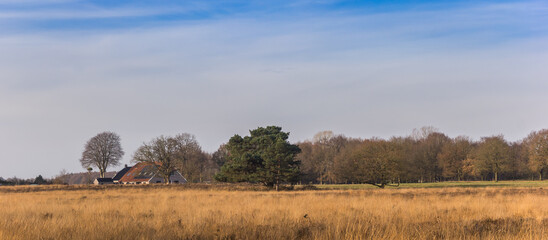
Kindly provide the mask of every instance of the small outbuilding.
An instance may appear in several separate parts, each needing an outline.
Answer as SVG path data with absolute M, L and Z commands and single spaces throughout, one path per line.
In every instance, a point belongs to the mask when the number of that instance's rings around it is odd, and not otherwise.
M 113 179 L 111 178 L 98 178 L 94 180 L 94 185 L 103 185 L 114 184 Z

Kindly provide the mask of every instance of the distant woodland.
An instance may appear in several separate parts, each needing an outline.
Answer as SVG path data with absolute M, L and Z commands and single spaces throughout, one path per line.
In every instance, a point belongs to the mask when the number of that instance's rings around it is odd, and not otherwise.
M 424 127 L 414 130 L 411 136 L 382 139 L 377 138 L 367 139 L 356 139 L 334 134 L 330 131 L 321 132 L 315 135 L 313 140 L 297 143 L 302 151 L 298 156 L 301 163 L 301 182 L 306 183 L 355 183 L 392 184 L 414 182 L 426 182 L 476 180 L 490 180 L 537 179 L 541 180 L 546 177 L 548 158 L 548 130 L 535 131 L 525 138 L 516 142 L 507 142 L 502 135 L 484 137 L 477 141 L 473 141 L 469 137 L 463 136 L 452 138 L 432 127 Z
M 292 144 L 287 141 L 289 133 L 283 132 L 280 127 L 271 126 L 250 131 L 250 136 L 241 137 L 236 135 L 212 153 L 204 152 L 193 135 L 186 133 L 170 137 L 161 136 L 145 144 L 134 153 L 133 162 L 149 161 L 153 162 L 164 161 L 162 166 L 170 166 L 170 170 L 179 170 L 189 182 L 253 182 L 273 186 L 281 184 L 341 184 L 364 183 L 371 184 L 381 187 L 403 183 L 475 180 L 491 180 L 544 179 L 548 173 L 548 130 L 534 131 L 522 140 L 510 143 L 501 135 L 483 137 L 477 142 L 464 135 L 452 138 L 432 127 L 416 128 L 411 135 L 402 137 L 360 139 L 348 137 L 328 131 L 319 132 L 310 140 Z M 65 170 L 53 179 L 44 179 L 40 176 L 34 179 L 0 178 L 0 184 L 67 183 L 67 174 Z M 94 163 L 82 157 L 82 166 L 90 173 Z M 120 162 L 103 164 L 103 170 L 115 171 Z M 121 158 L 123 151 L 118 149 Z

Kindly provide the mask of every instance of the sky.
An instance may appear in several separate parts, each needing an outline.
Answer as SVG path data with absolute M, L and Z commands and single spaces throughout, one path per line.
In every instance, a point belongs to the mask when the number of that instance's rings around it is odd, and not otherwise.
M 351 1 L 322 0 L 272 1 L 164 1 L 126 0 L 117 1 L 55 0 L 0 0 L 0 177 L 32 178 L 36 176 L 53 177 L 63 169 L 69 172 L 85 171 L 79 162 L 86 141 L 102 131 L 113 131 L 120 135 L 125 155 L 122 162 L 129 164 L 134 152 L 141 144 L 161 135 L 170 136 L 180 133 L 193 133 L 205 151 L 213 152 L 235 134 L 247 135 L 249 130 L 262 126 L 277 125 L 290 133 L 290 141 L 295 142 L 311 139 L 315 133 L 324 130 L 359 138 L 406 136 L 415 128 L 434 126 L 451 137 L 466 135 L 478 141 L 481 137 L 502 134 L 510 141 L 518 141 L 533 131 L 548 127 L 548 1 Z

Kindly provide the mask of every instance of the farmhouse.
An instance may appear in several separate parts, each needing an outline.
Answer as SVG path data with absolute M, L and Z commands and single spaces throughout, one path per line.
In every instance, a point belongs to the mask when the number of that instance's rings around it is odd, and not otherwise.
M 141 184 L 160 183 L 164 183 L 164 178 L 157 173 L 157 165 L 149 163 L 139 163 L 127 170 L 124 168 L 121 172 L 125 170 L 127 171 L 121 175 L 124 175 L 117 180 L 116 181 L 120 184 Z M 169 178 L 169 182 L 172 183 L 182 184 L 188 181 L 177 171 L 173 171 Z M 114 177 L 116 178 L 119 174 Z

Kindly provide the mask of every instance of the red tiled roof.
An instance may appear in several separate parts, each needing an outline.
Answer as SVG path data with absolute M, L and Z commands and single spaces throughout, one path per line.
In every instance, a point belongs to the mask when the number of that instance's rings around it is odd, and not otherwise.
M 135 165 L 120 178 L 119 182 L 146 182 L 156 174 L 157 170 L 156 164 L 144 162 L 142 162 Z

